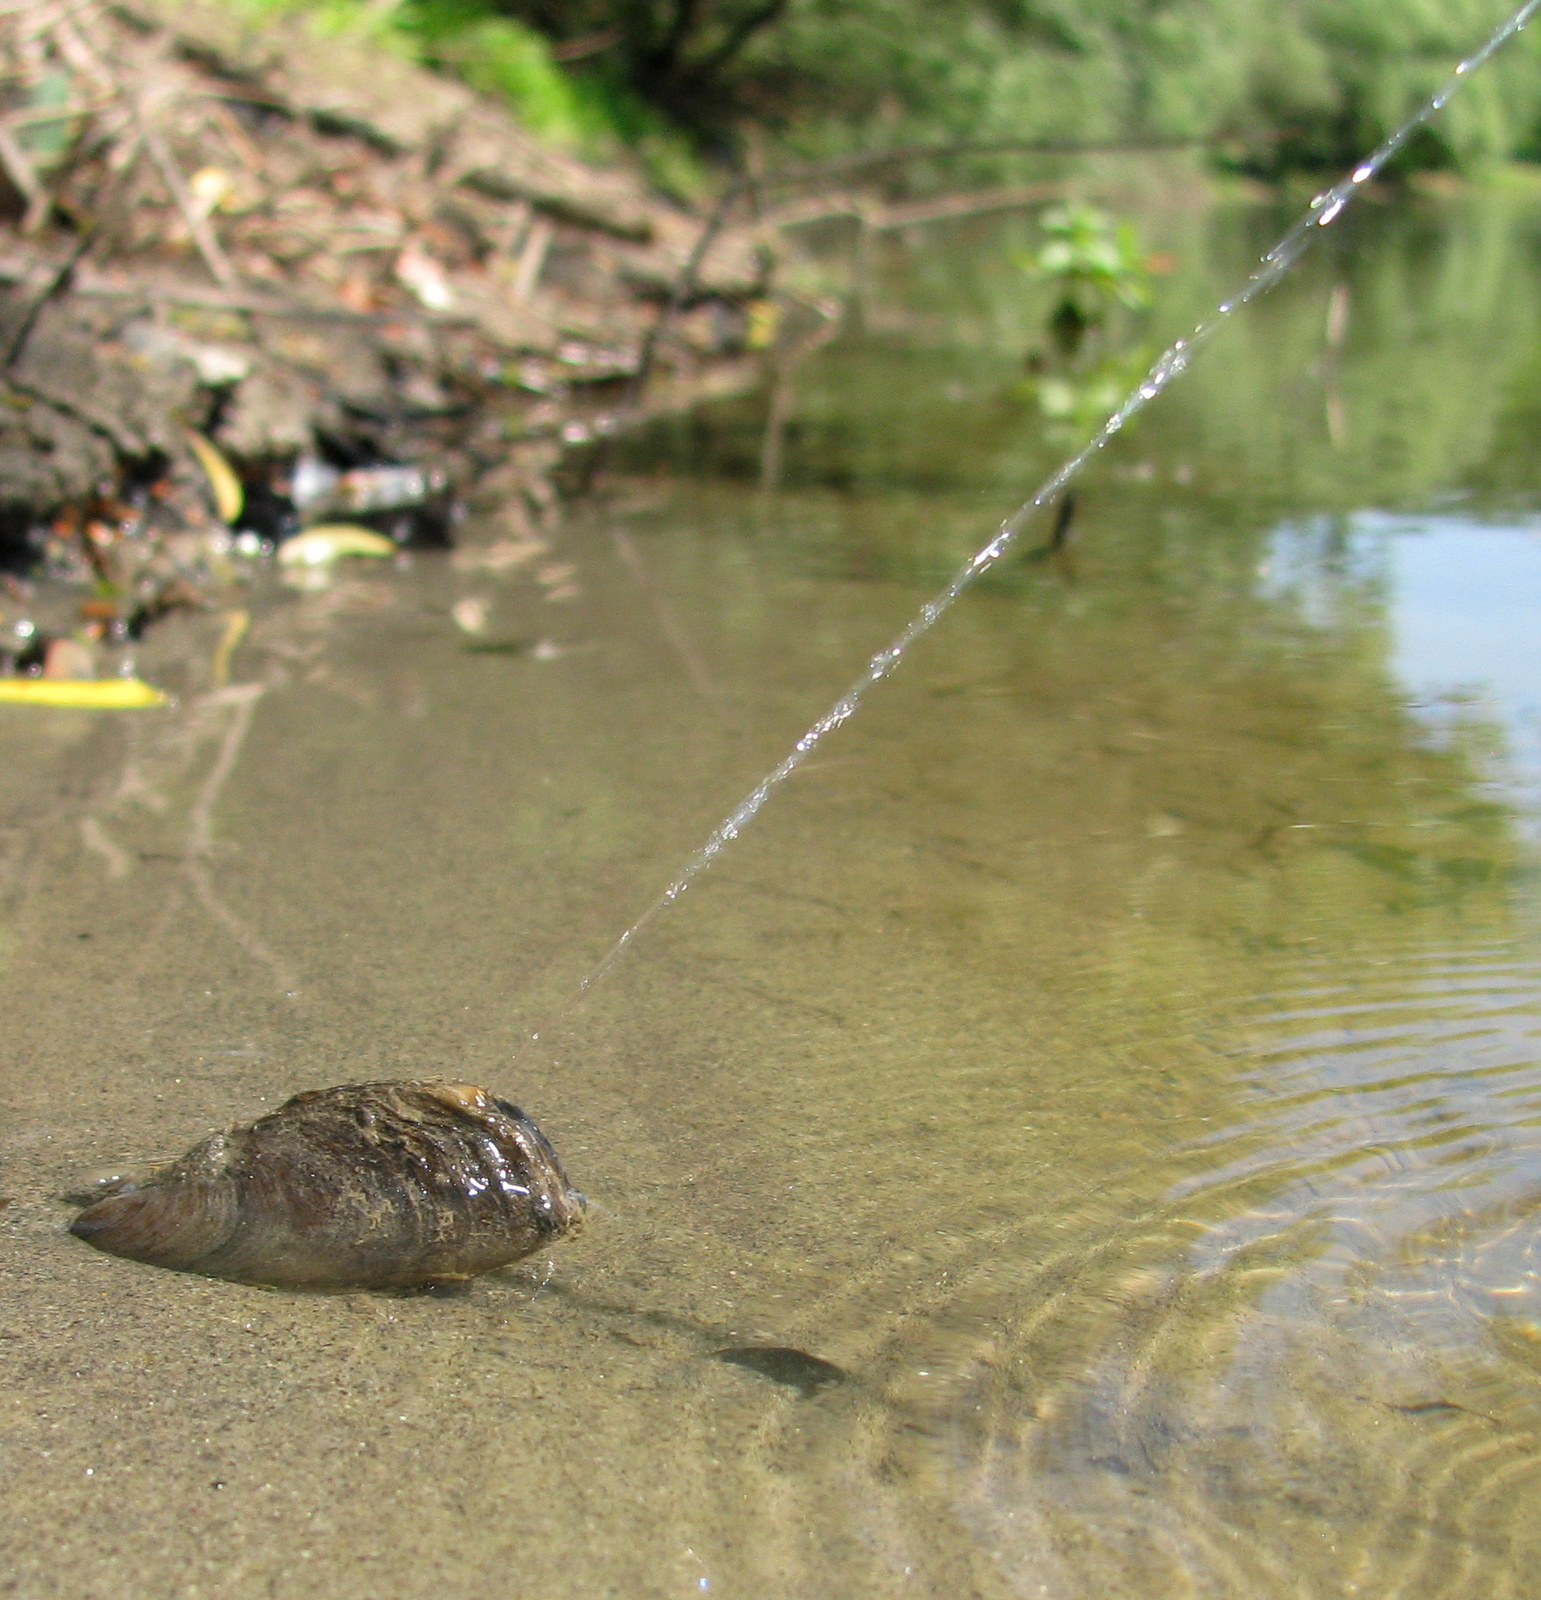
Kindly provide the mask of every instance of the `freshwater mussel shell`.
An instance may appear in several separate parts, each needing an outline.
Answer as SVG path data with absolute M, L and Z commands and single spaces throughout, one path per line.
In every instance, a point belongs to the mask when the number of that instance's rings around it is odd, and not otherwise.
M 425 1081 L 351 1085 L 302 1093 L 251 1125 L 212 1135 L 146 1180 L 87 1206 L 70 1231 L 102 1251 L 154 1265 L 242 1282 L 301 1288 L 414 1287 L 467 1279 L 527 1256 L 578 1226 L 584 1208 L 546 1137 L 520 1109 L 475 1086 Z

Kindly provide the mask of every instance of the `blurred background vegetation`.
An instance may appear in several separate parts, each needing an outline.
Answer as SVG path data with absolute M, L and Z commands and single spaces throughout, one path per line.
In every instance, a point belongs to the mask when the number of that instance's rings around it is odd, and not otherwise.
M 416 58 L 506 97 L 533 130 L 599 156 L 632 147 L 666 180 L 686 188 L 712 164 L 777 163 L 913 142 L 1044 140 L 1202 141 L 1222 166 L 1267 178 L 1352 161 L 1398 122 L 1509 9 L 1508 0 L 1043 0 L 230 0 L 238 4 L 311 10 L 327 26 L 367 29 Z M 1465 168 L 1490 160 L 1541 157 L 1541 38 L 1523 35 L 1406 154 L 1404 165 Z

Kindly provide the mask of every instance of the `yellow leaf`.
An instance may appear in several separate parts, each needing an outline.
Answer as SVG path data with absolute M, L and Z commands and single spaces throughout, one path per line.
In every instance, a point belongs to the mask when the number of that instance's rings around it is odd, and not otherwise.
M 244 495 L 240 481 L 220 451 L 203 435 L 193 430 L 187 430 L 188 443 L 208 478 L 217 513 L 226 524 L 233 525 L 243 509 Z
M 749 350 L 760 350 L 769 348 L 775 341 L 781 323 L 781 306 L 771 299 L 758 299 L 749 303 L 745 343 Z
M 358 525 L 338 523 L 318 525 L 286 540 L 279 548 L 277 558 L 284 565 L 317 566 L 348 556 L 387 557 L 397 553 L 397 547 L 393 541 L 367 528 Z
M 94 709 L 132 709 L 165 705 L 168 698 L 163 692 L 136 678 L 117 678 L 94 680 L 51 680 L 32 678 L 0 678 L 0 703 L 30 704 L 43 706 Z

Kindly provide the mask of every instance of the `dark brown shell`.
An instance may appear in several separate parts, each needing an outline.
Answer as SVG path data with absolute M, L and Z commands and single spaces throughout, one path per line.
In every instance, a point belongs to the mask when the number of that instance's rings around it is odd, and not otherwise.
M 577 1227 L 584 1209 L 544 1134 L 518 1108 L 474 1086 L 429 1081 L 354 1085 L 302 1093 L 248 1127 L 213 1135 L 138 1186 L 97 1201 L 78 1216 L 70 1231 L 102 1251 L 165 1267 L 239 1281 L 290 1287 L 407 1287 L 468 1278 L 522 1258 Z

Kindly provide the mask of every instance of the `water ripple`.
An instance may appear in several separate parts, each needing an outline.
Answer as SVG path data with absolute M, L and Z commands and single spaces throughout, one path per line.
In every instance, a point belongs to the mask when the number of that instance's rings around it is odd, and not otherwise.
M 1273 969 L 1234 1019 L 1235 1115 L 1162 1159 L 1163 1185 L 1115 1172 L 1072 1225 L 1027 1215 L 939 1242 L 920 1296 L 910 1266 L 881 1262 L 829 1295 L 818 1316 L 841 1346 L 825 1352 L 865 1377 L 813 1419 L 790 1412 L 762 1430 L 764 1452 L 797 1472 L 778 1476 L 777 1528 L 794 1521 L 820 1549 L 859 1544 L 885 1573 L 911 1572 L 979 1596 L 1247 1600 L 1345 1595 L 1414 1600 L 1524 1596 L 1541 1551 L 1541 1154 L 1541 952 L 1496 944 Z

